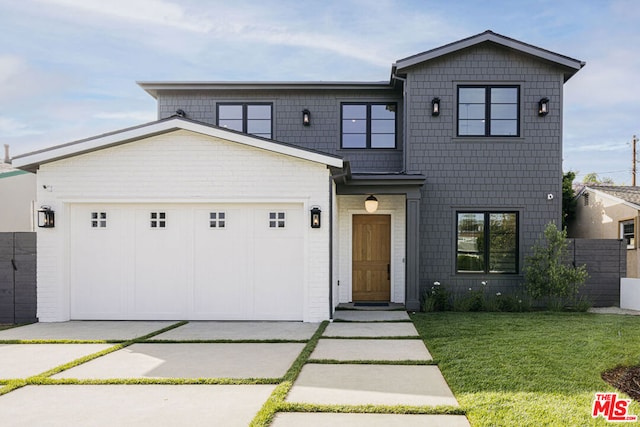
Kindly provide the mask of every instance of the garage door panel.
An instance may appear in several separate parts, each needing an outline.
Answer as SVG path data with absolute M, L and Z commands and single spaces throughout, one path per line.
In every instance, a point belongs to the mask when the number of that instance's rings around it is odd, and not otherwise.
M 195 211 L 194 268 L 193 313 L 195 318 L 245 319 L 251 312 L 245 300 L 249 292 L 248 271 L 245 264 L 248 256 L 247 231 L 247 210 L 225 206 L 213 206 L 209 209 L 199 209 Z
M 136 221 L 134 266 L 135 276 L 134 282 L 133 311 L 143 317 L 147 314 L 159 317 L 174 316 L 173 318 L 184 318 L 187 314 L 187 295 L 185 291 L 187 282 L 187 266 L 188 258 L 186 250 L 186 234 L 188 229 L 187 216 L 183 210 L 159 208 L 137 209 L 135 213 Z
M 106 210 L 99 206 L 89 206 L 71 211 L 72 239 L 70 247 L 70 264 L 75 268 L 70 268 L 70 305 L 72 318 L 116 318 L 124 314 L 126 310 L 125 292 L 126 286 L 126 274 L 121 267 L 125 261 L 125 242 L 122 237 L 126 228 L 122 210 Z

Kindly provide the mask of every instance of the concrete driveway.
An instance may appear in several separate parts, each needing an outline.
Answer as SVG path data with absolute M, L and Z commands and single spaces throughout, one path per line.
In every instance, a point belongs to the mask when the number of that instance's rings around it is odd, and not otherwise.
M 0 412 L 3 426 L 84 426 L 129 425 L 133 426 L 204 425 L 248 426 L 297 359 L 320 325 L 294 322 L 185 322 L 72 321 L 61 323 L 40 323 L 0 331 L 0 394 Z M 303 403 L 314 405 L 368 405 L 459 406 L 436 365 L 430 364 L 431 356 L 406 314 L 402 312 L 348 312 L 327 327 L 299 373 L 282 404 Z M 275 415 L 272 426 L 370 426 L 384 425 L 469 426 L 463 415 L 412 415 L 284 412 Z

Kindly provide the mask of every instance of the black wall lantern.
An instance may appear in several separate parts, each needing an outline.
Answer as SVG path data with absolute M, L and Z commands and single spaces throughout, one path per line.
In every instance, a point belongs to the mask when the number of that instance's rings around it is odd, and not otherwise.
M 305 126 L 310 126 L 311 122 L 311 114 L 309 110 L 308 109 L 304 109 L 302 112 L 302 124 Z
M 541 99 L 540 100 L 538 104 L 538 115 L 541 116 L 546 116 L 549 112 L 549 99 L 545 97 Z
M 53 228 L 55 225 L 55 218 L 54 211 L 48 206 L 41 206 L 41 208 L 38 212 L 38 227 L 43 228 Z
M 436 97 L 434 98 L 433 98 L 431 102 L 432 106 L 432 113 L 431 111 L 432 116 L 439 116 L 440 112 L 440 98 Z
M 319 207 L 317 206 L 313 206 L 310 212 L 311 214 L 311 228 L 320 228 L 321 226 L 321 211 Z

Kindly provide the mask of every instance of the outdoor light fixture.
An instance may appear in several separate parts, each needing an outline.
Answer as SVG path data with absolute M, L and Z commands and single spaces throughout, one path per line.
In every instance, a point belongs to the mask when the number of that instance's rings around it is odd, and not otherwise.
M 538 115 L 541 116 L 546 116 L 549 112 L 549 99 L 545 97 L 541 98 L 538 104 Z
M 321 226 L 321 209 L 317 206 L 313 206 L 311 210 L 310 209 L 311 217 L 311 228 L 320 228 Z
M 440 112 L 440 98 L 436 97 L 434 98 L 433 98 L 431 102 L 432 106 L 432 116 L 439 116 Z
M 41 208 L 38 212 L 38 227 L 43 228 L 53 228 L 55 225 L 55 218 L 54 211 L 48 206 L 41 206 Z
M 302 124 L 305 126 L 310 126 L 311 122 L 310 120 L 311 114 L 309 110 L 308 109 L 304 109 L 302 112 Z
M 365 210 L 369 213 L 373 213 L 377 211 L 378 207 L 378 200 L 372 195 L 370 195 L 365 201 Z

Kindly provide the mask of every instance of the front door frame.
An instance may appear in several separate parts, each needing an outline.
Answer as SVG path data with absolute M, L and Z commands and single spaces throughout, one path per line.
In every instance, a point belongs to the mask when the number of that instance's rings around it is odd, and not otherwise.
M 389 302 L 400 302 L 394 300 L 395 290 L 396 284 L 394 272 L 396 255 L 396 249 L 394 244 L 395 240 L 395 232 L 394 228 L 396 212 L 393 210 L 377 210 L 374 214 L 368 213 L 365 209 L 359 210 L 349 210 L 348 239 L 348 265 L 350 266 L 348 270 L 349 284 L 349 301 L 353 302 L 353 219 L 354 215 L 390 215 L 390 267 L 391 271 L 390 280 L 390 295 Z

